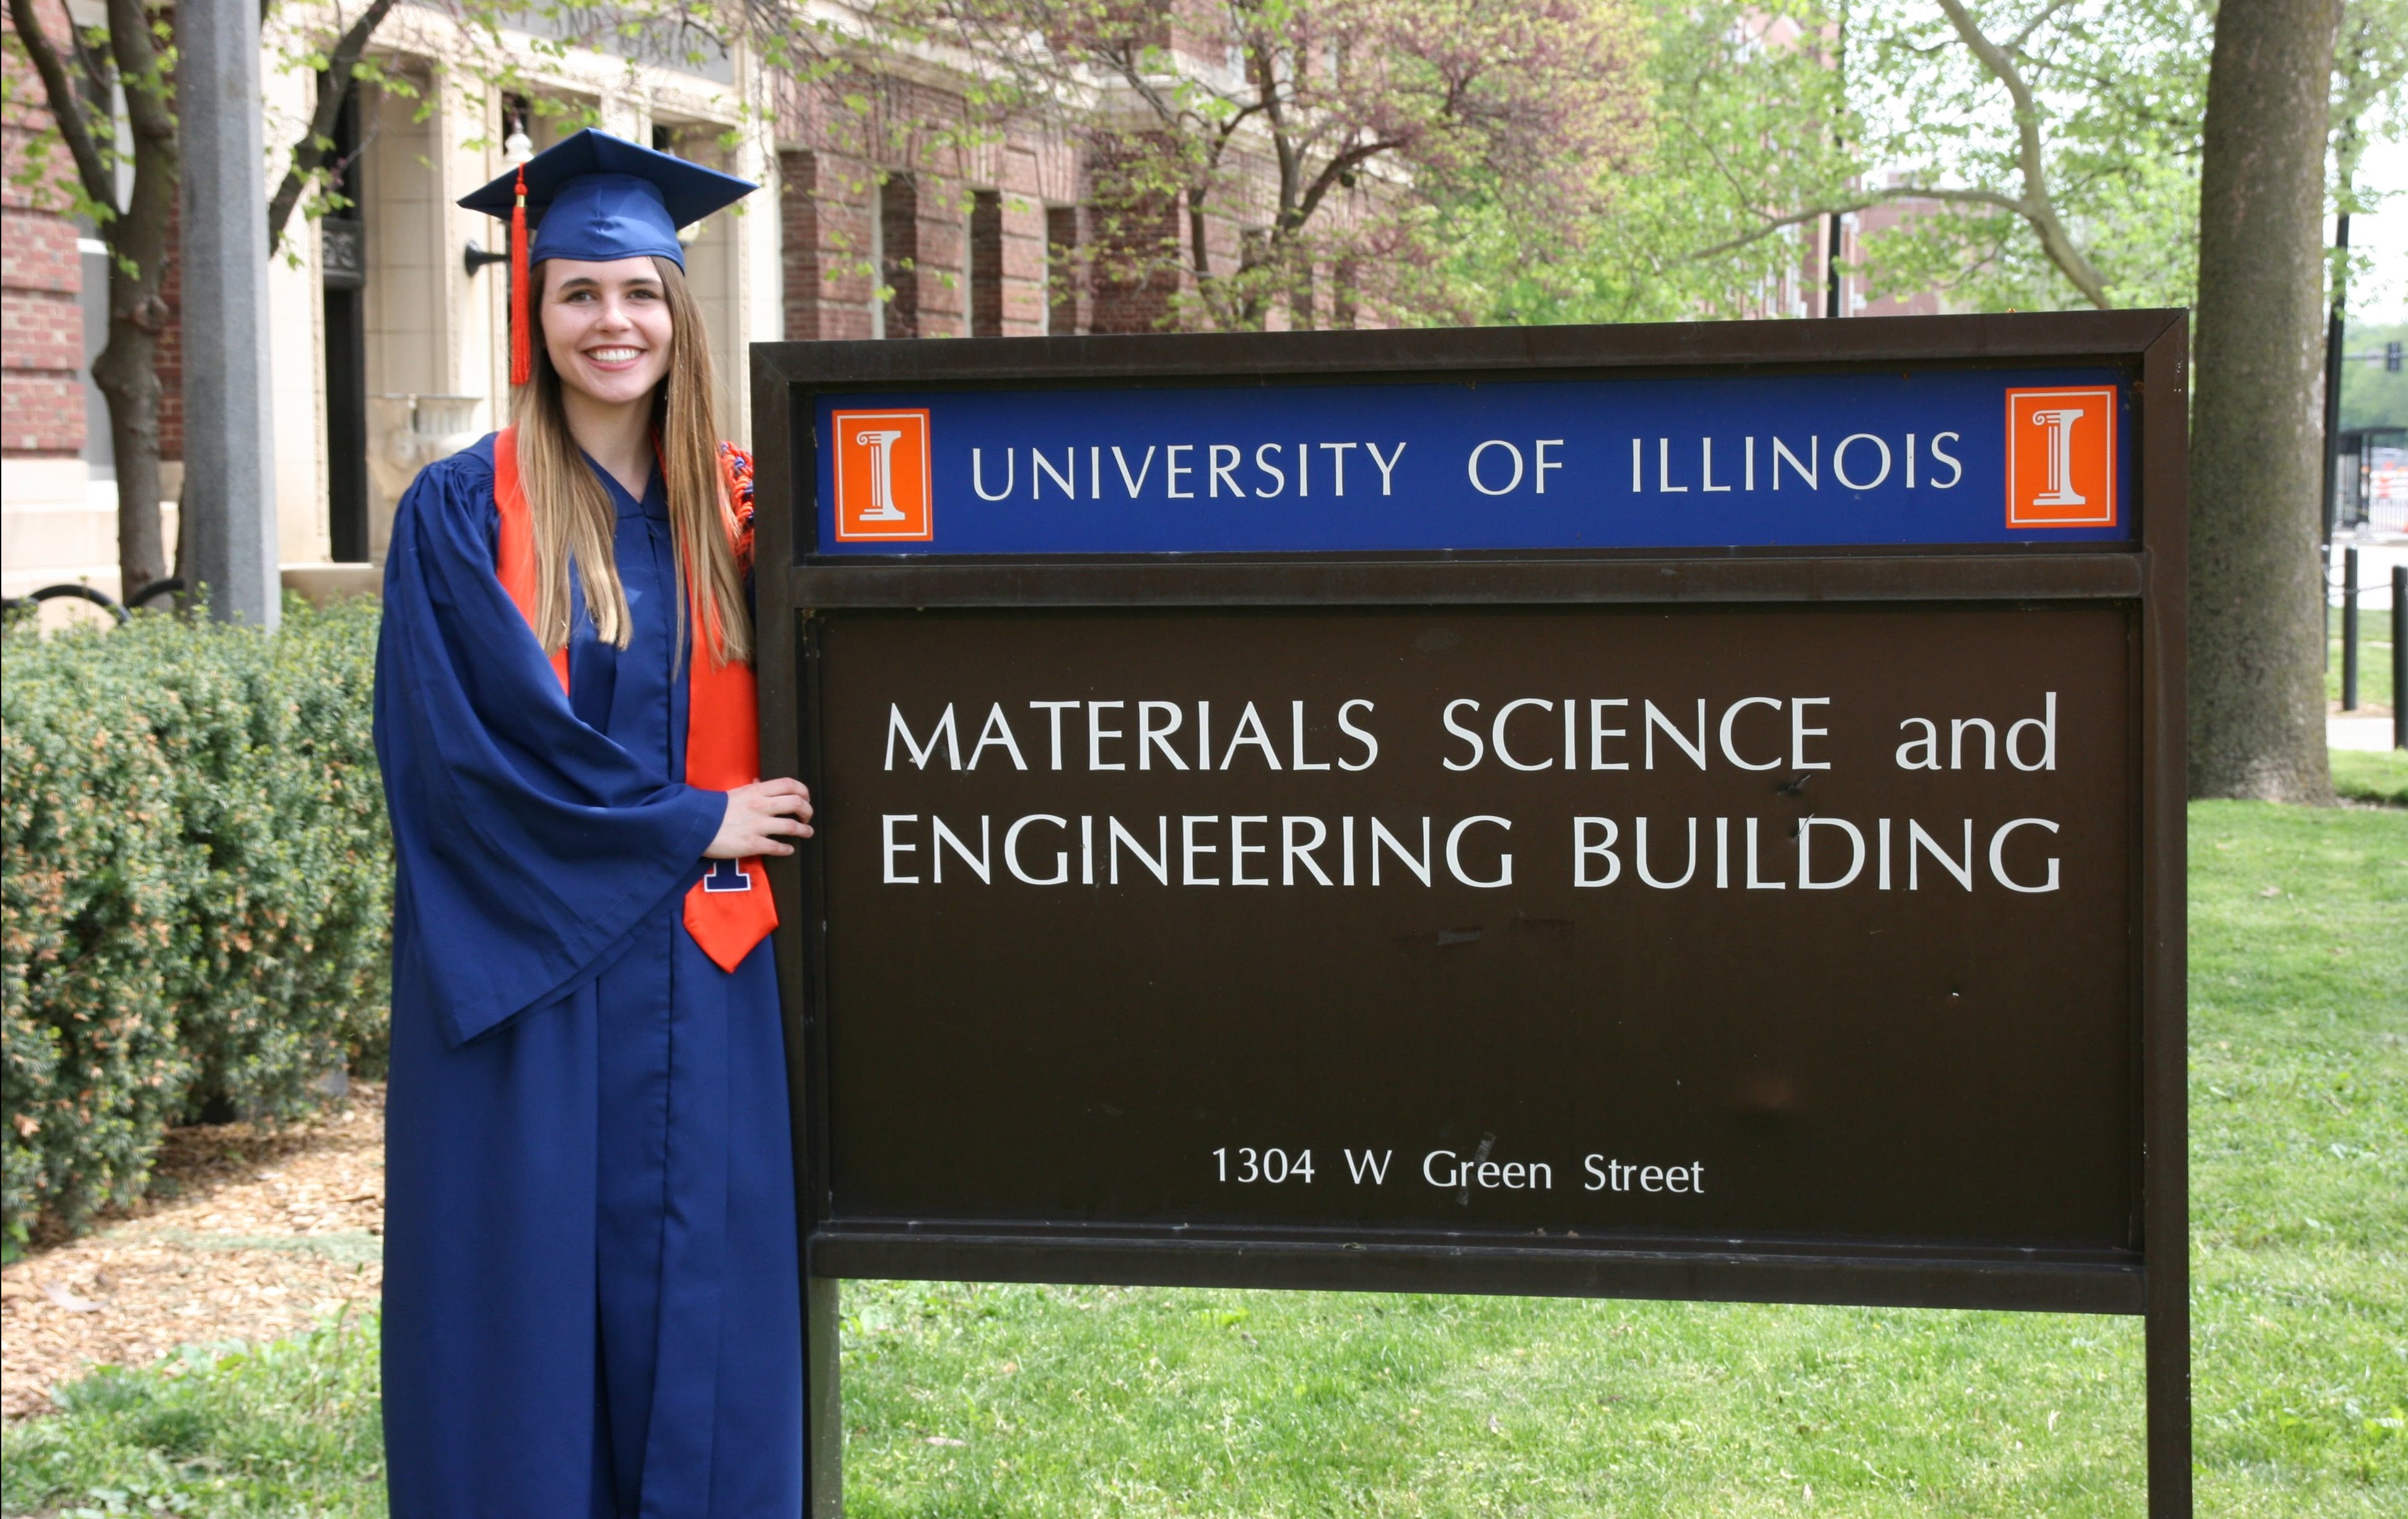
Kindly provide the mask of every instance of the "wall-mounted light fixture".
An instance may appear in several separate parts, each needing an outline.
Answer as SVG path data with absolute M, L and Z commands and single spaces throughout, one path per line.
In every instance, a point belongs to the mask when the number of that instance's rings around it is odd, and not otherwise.
M 518 123 L 507 134 L 504 144 L 504 160 L 507 165 L 515 165 L 525 164 L 534 155 L 532 141 L 523 125 L 524 107 L 517 107 Z M 472 277 L 490 265 L 509 262 L 510 255 L 507 246 L 498 251 L 487 251 L 473 237 L 466 245 L 463 255 L 463 265 L 466 273 Z

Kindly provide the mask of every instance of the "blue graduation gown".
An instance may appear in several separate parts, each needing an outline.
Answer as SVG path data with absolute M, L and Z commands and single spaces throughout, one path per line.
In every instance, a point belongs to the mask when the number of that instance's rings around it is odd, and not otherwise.
M 730 975 L 712 964 L 682 927 L 682 902 L 724 813 L 724 795 L 682 783 L 687 691 L 677 652 L 673 546 L 658 476 L 641 504 L 604 476 L 618 510 L 614 546 L 634 623 L 625 652 L 598 641 L 579 600 L 566 696 L 494 570 L 497 523 L 491 438 L 424 470 L 400 503 L 389 558 L 376 691 L 376 735 L 397 854 L 383 1330 L 383 1403 L 391 1511 L 400 1519 L 624 1515 L 726 1519 L 798 1513 L 802 1471 L 800 1287 L 785 1065 L 770 944 L 764 942 Z

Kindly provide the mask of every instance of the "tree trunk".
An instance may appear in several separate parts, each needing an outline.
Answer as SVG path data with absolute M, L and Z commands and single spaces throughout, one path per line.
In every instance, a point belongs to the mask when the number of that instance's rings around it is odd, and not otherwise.
M 156 331 L 117 315 L 119 284 L 135 282 L 119 271 L 110 278 L 112 312 L 109 341 L 93 365 L 93 379 L 106 399 L 115 463 L 118 507 L 121 597 L 128 597 L 168 574 L 161 520 L 160 408 L 162 388 L 154 367 L 157 347 Z
M 2324 679 L 2325 611 L 2320 553 L 2322 223 L 2329 91 L 2341 7 L 2336 0 L 2225 0 L 2218 12 L 2203 132 L 2190 576 L 2189 781 L 2192 795 L 2326 803 L 2332 797 L 2326 747 Z
M 164 295 L 177 179 L 173 145 L 151 143 L 136 133 L 135 178 L 125 212 L 103 228 L 110 248 L 108 282 L 109 338 L 91 370 L 108 406 L 117 482 L 122 596 L 128 596 L 170 573 L 161 524 L 160 413 L 164 390 L 156 369 L 159 343 L 168 313 Z

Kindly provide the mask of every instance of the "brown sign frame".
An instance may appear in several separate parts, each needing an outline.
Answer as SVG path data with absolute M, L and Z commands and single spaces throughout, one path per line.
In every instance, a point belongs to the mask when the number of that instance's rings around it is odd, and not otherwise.
M 1871 1252 L 1753 1241 L 1712 1249 L 1541 1248 L 1431 1236 L 1328 1238 L 1268 1231 L 1096 1231 L 1045 1225 L 907 1225 L 831 1217 L 824 1090 L 823 881 L 815 851 L 769 864 L 781 915 L 777 952 L 786 999 L 807 1301 L 809 1513 L 841 1512 L 836 1281 L 842 1276 L 1490 1293 L 2104 1312 L 2145 1317 L 2149 1512 L 2159 1519 L 2191 1512 L 2187 1278 L 2185 665 L 2187 313 L 2146 311 L 1545 328 L 756 345 L 751 354 L 758 512 L 759 667 L 765 772 L 818 779 L 814 617 L 841 609 L 967 608 L 1531 607 L 2075 602 L 2122 605 L 2134 614 L 2134 1013 L 2141 1247 L 2135 1259 L 2078 1261 L 2022 1251 Z M 810 416 L 817 394 L 1085 384 L 1286 384 L 1370 379 L 1680 377 L 2036 365 L 2114 366 L 2128 375 L 2139 420 L 2131 437 L 2140 535 L 2132 544 L 1354 554 L 837 558 L 804 552 L 816 528 Z

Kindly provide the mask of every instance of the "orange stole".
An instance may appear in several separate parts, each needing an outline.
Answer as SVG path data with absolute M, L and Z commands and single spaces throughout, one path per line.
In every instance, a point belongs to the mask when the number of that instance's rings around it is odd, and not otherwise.
M 760 780 L 755 674 L 748 662 L 715 663 L 709 652 L 717 643 L 689 586 L 688 603 L 694 609 L 688 659 L 689 700 L 685 781 L 697 789 L 727 791 Z M 694 939 L 723 970 L 732 972 L 779 921 L 761 859 L 749 857 L 738 862 L 712 862 L 712 869 L 686 894 L 682 920 Z M 494 438 L 494 473 L 499 528 L 495 571 L 498 581 L 534 629 L 537 564 L 530 512 L 516 461 L 514 429 L 505 427 Z M 551 664 L 565 694 L 570 680 L 566 648 L 551 655 Z M 735 533 L 733 482 L 723 479 L 723 512 L 732 537 Z M 722 454 L 723 477 L 729 466 Z

